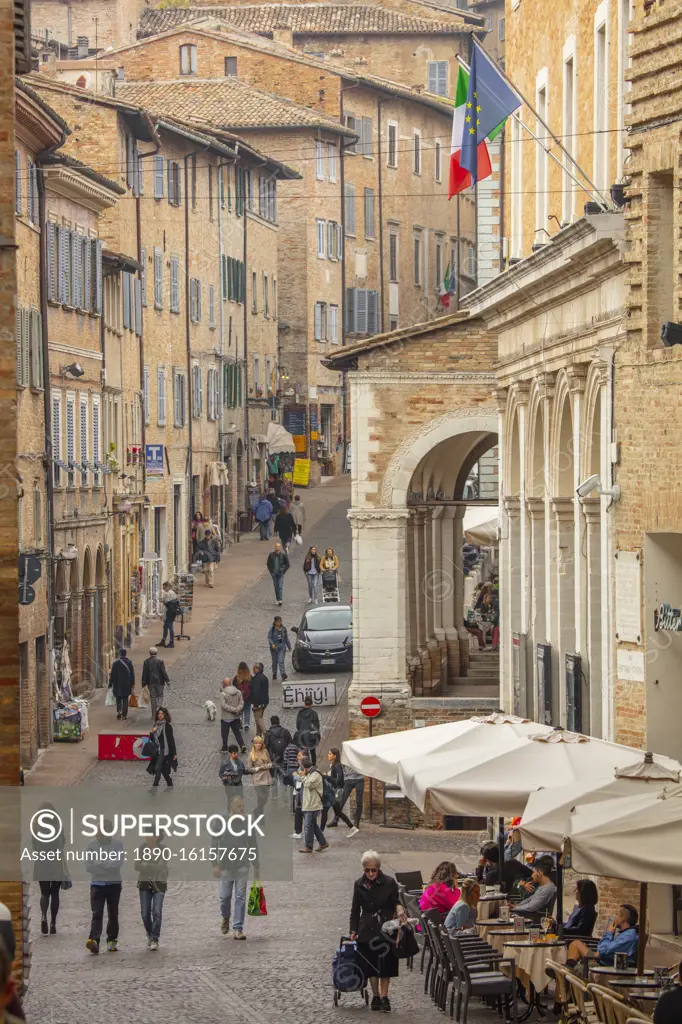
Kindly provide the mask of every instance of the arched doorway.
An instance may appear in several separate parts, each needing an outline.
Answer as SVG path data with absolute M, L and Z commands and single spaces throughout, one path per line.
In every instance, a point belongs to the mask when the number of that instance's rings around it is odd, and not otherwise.
M 94 571 L 90 549 L 86 547 L 83 559 L 81 626 L 80 648 L 81 654 L 78 665 L 78 672 L 74 671 L 74 683 L 73 688 L 75 694 L 86 696 L 94 691 L 96 683 L 94 632 L 96 613 L 94 578 Z

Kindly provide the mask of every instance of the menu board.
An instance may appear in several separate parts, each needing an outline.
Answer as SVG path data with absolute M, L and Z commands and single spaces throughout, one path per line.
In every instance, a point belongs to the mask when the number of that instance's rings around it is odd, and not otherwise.
M 192 611 L 193 603 L 194 577 L 190 572 L 186 574 L 178 574 L 177 579 L 176 591 L 178 595 L 178 599 L 184 618 Z
M 293 436 L 306 436 L 307 431 L 306 426 L 307 415 L 305 406 L 288 406 L 283 410 L 284 428 Z
M 316 434 L 319 430 L 318 408 L 317 405 L 312 405 L 311 403 L 309 412 L 310 418 L 310 425 L 311 437 L 314 431 Z

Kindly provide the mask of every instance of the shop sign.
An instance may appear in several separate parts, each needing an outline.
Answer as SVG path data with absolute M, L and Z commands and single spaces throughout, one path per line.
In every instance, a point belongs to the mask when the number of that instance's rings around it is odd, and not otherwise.
M 657 611 L 654 612 L 654 631 L 678 632 L 682 632 L 682 611 L 677 608 L 673 608 L 670 604 L 662 603 Z
M 163 476 L 164 470 L 163 462 L 164 456 L 164 446 L 155 444 L 146 444 L 145 449 L 145 463 L 147 475 L 154 476 Z

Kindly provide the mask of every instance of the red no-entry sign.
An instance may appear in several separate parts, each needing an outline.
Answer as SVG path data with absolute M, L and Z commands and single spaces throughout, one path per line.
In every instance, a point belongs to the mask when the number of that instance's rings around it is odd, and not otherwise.
M 367 696 L 361 701 L 360 708 L 361 712 L 367 717 L 371 719 L 379 715 L 381 711 L 381 704 L 378 698 L 373 696 Z

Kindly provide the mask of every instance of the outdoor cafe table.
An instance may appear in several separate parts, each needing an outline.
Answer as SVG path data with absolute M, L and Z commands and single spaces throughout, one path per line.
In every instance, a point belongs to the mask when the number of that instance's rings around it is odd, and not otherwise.
M 638 989 L 632 992 L 629 996 L 629 1001 L 639 1009 L 646 1013 L 651 1013 L 656 1003 L 665 990 L 659 987 L 650 989 Z
M 637 976 L 630 978 L 610 978 L 608 983 L 612 988 L 629 990 L 632 989 L 661 989 L 660 982 L 652 977 L 647 977 Z
M 550 958 L 558 962 L 565 952 L 565 943 L 556 941 L 550 942 L 545 941 L 531 942 L 520 942 L 504 943 L 504 956 L 515 960 L 516 975 L 526 991 L 528 1002 L 528 1010 L 523 1016 L 519 1016 L 519 1023 L 529 1018 L 534 1008 L 538 1008 L 539 1015 L 544 1016 L 544 1009 L 538 995 L 548 986 L 550 980 L 545 973 L 545 960 Z M 507 973 L 509 965 L 501 965 L 500 969 Z
M 528 937 L 528 931 L 517 931 L 512 928 L 508 930 L 502 929 L 492 929 L 488 931 L 487 941 L 496 952 L 503 953 L 504 946 L 514 940 L 523 941 Z
M 482 897 L 478 905 L 478 921 L 484 921 L 496 917 L 499 911 L 499 904 L 504 898 L 504 894 L 500 893 L 493 897 Z
M 477 926 L 480 938 L 485 941 L 489 941 L 489 935 L 498 930 L 512 928 L 513 924 L 511 920 L 504 921 L 500 919 L 489 919 L 482 922 L 477 919 Z

